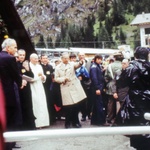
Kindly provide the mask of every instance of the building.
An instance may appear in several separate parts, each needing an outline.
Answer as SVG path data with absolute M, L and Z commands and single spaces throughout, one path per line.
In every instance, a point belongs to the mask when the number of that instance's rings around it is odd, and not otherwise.
M 140 34 L 141 46 L 144 47 L 150 47 L 150 13 L 144 13 L 143 11 L 143 13 L 136 16 L 134 20 L 129 24 L 132 26 L 138 26 L 140 29 Z

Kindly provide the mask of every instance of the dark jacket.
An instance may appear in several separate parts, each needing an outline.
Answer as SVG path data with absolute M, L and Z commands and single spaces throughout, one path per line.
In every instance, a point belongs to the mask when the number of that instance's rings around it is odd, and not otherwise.
M 5 100 L 6 109 L 6 113 L 7 129 L 9 130 L 13 130 L 17 127 L 18 123 L 17 117 L 18 118 L 17 114 L 18 108 L 19 106 L 18 105 L 17 96 L 16 98 L 15 84 L 19 86 L 16 88 L 20 88 L 22 84 L 22 77 L 20 76 L 16 61 L 15 57 L 12 56 L 7 53 L 8 52 L 3 51 L 1 52 L 0 53 L 0 76 L 4 92 Z
M 95 90 L 99 90 L 102 91 L 104 87 L 104 79 L 102 71 L 102 69 L 101 69 L 99 64 L 93 63 L 91 66 L 90 72 L 90 76 L 92 83 L 91 84 L 91 88 Z
M 123 70 L 117 75 L 116 75 L 115 79 L 116 85 L 117 90 L 116 88 L 118 96 L 118 100 L 122 102 L 124 101 L 126 96 L 127 96 L 129 88 L 129 83 L 128 82 L 130 81 L 126 80 L 127 73 L 126 75 L 126 70 L 127 69 Z
M 92 100 L 92 104 L 93 102 L 92 107 L 93 107 L 92 111 L 91 124 L 96 125 L 100 125 L 104 124 L 105 120 L 105 115 L 103 109 L 103 102 L 102 95 L 103 94 L 98 95 L 96 94 L 96 90 L 100 90 L 102 94 L 103 91 L 104 85 L 104 79 L 101 67 L 99 64 L 95 63 L 94 62 L 91 66 L 90 70 L 91 84 Z
M 14 88 L 14 81 L 18 86 L 20 88 L 22 84 L 22 77 L 20 76 L 16 61 L 15 57 L 8 54 L 7 52 L 3 51 L 1 52 L 0 53 L 0 75 L 2 83 L 2 84 L 4 91 L 6 102 L 6 106 L 15 106 L 16 104 L 16 98 Z
M 35 115 L 34 117 L 32 106 L 33 108 L 32 99 L 30 85 L 30 84 L 28 81 L 27 84 L 24 88 L 19 90 L 20 100 L 22 111 L 23 124 L 23 128 L 21 129 L 26 130 L 26 129 L 29 130 L 35 129 L 35 124 L 34 119 L 35 121 Z M 26 70 L 22 64 L 24 63 L 18 62 L 17 63 L 21 77 L 22 75 L 26 75 L 30 77 L 34 77 L 33 73 L 30 68 L 29 71 Z
M 41 64 L 41 65 L 43 69 L 45 77 L 46 75 L 46 80 L 43 84 L 47 94 L 47 91 L 48 93 L 50 89 L 50 85 L 52 81 L 52 74 L 54 71 L 53 67 L 49 64 L 43 65 L 45 64 Z
M 144 118 L 144 113 L 149 112 L 150 112 L 150 66 L 149 62 L 147 62 L 143 60 L 135 60 L 131 62 L 129 67 L 127 68 L 126 72 L 127 82 L 130 83 L 129 86 L 129 97 L 131 101 L 132 109 L 131 124 L 134 125 L 146 125 L 146 121 L 147 122 Z

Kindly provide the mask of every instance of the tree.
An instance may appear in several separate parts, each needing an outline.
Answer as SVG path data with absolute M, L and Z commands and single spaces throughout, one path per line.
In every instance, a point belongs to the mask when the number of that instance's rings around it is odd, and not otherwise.
M 101 2 L 99 6 L 97 14 L 98 14 L 99 21 L 101 21 L 105 20 L 105 12 L 106 14 L 105 10 L 106 8 L 104 2 Z
M 112 28 L 113 28 L 111 20 L 108 15 L 105 20 L 105 27 L 108 32 L 108 33 L 111 37 L 112 32 Z
M 140 46 L 141 45 L 140 40 L 140 31 L 138 29 L 134 34 L 134 49 L 138 46 Z
M 113 27 L 115 24 L 117 26 L 124 23 L 125 21 L 125 15 L 124 17 L 125 11 L 123 5 L 122 6 L 121 0 L 115 1 L 117 0 L 114 0 L 113 3 L 112 8 L 113 6 L 113 10 L 111 14 L 112 23 Z
M 93 42 L 95 41 L 93 41 L 95 38 L 93 32 L 94 34 L 94 30 L 93 27 L 95 23 L 95 17 L 93 14 L 87 18 L 87 25 L 88 26 L 84 27 L 84 34 L 83 35 L 85 43 L 84 46 L 89 48 L 90 47 L 94 47 L 94 43 Z
M 106 14 L 109 10 L 109 6 L 107 5 L 109 4 L 109 0 L 104 0 L 104 11 Z
M 119 39 L 120 39 L 121 44 L 126 44 L 126 35 L 123 31 L 121 27 L 119 31 L 120 32 L 119 35 L 120 35 Z
M 61 36 L 58 34 L 56 38 L 56 40 L 54 46 L 55 48 L 60 47 Z
M 79 47 L 82 45 L 81 41 L 83 41 L 83 37 L 81 31 L 80 33 L 81 29 L 80 31 L 80 26 L 76 25 L 69 25 L 68 28 L 67 32 L 69 35 L 72 42 L 72 46 Z
M 105 47 L 109 48 L 111 46 L 111 42 L 109 36 L 109 35 L 105 27 L 101 27 L 99 31 L 99 33 L 97 37 L 98 47 L 101 48 L 105 48 Z
M 49 48 L 53 48 L 53 43 L 51 37 L 48 36 L 47 39 L 47 47 Z
M 37 48 L 46 48 L 46 44 L 45 44 L 43 35 L 41 33 L 38 43 L 36 45 Z
M 72 42 L 70 37 L 69 34 L 68 35 L 67 33 L 65 38 L 61 40 L 60 47 L 67 48 L 72 47 Z
M 68 23 L 66 23 L 62 22 L 61 25 L 61 38 L 64 39 L 65 38 L 68 27 Z

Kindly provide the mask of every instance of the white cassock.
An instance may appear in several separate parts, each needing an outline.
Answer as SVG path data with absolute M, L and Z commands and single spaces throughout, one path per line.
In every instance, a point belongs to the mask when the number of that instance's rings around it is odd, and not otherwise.
M 49 126 L 49 117 L 47 105 L 46 97 L 43 85 L 43 83 L 40 77 L 39 78 L 39 73 L 40 73 L 44 74 L 41 65 L 37 64 L 35 65 L 30 62 L 30 67 L 34 75 L 34 82 L 30 84 L 32 95 L 33 108 L 33 112 L 36 118 L 35 120 L 35 124 L 37 128 L 47 126 Z M 45 78 L 46 80 L 46 75 Z

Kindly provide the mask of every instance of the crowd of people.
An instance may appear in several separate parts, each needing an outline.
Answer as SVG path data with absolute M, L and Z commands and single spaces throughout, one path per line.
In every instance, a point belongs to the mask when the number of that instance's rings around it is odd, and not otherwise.
M 91 120 L 91 125 L 102 126 L 117 126 L 128 125 L 132 126 L 143 125 L 149 125 L 149 121 L 144 119 L 144 113 L 150 112 L 150 73 L 149 50 L 143 47 L 138 47 L 135 49 L 134 58 L 126 59 L 121 51 L 115 53 L 104 61 L 102 56 L 98 54 L 95 54 L 94 58 L 90 61 L 85 58 L 85 54 L 79 51 L 78 55 L 63 52 L 61 58 L 55 61 L 56 68 L 52 67 L 46 54 L 42 54 L 40 57 L 35 53 L 31 53 L 29 60 L 25 60 L 26 56 L 26 51 L 22 49 L 17 50 L 17 44 L 15 40 L 9 38 L 4 40 L 1 46 L 2 50 L 0 53 L 0 79 L 2 88 L 0 92 L 4 95 L 6 118 L 6 131 L 29 130 L 33 130 L 48 127 L 62 117 L 65 117 L 65 122 L 64 126 L 66 129 L 71 128 L 82 128 L 82 122 L 88 119 Z M 144 149 L 145 150 L 150 146 L 150 142 L 149 135 L 132 135 L 130 138 L 132 146 L 140 150 Z M 12 149 L 16 143 L 6 143 L 6 150 Z M 79 111 L 82 115 L 81 121 L 79 118 Z M 5 129 L 4 122 L 0 129 Z M 125 113 L 128 108 L 128 117 Z

